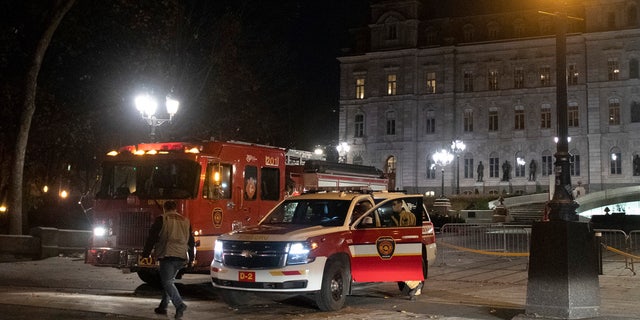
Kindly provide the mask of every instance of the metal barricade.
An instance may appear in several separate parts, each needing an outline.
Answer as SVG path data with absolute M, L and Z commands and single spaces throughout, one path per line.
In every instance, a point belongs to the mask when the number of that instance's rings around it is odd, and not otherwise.
M 502 257 L 524 257 L 528 256 L 530 244 L 531 226 L 527 225 L 493 224 L 495 223 L 479 224 L 453 223 L 443 225 L 437 238 L 438 248 L 438 258 L 441 264 L 446 264 L 448 255 L 455 251 L 460 253 L 460 251 L 483 255 Z
M 595 229 L 595 232 L 600 233 L 601 253 L 600 255 L 601 263 L 606 262 L 617 262 L 625 264 L 625 268 L 630 270 L 635 275 L 634 261 L 633 256 L 639 254 L 637 252 L 640 248 L 634 248 L 640 239 L 640 231 L 632 231 L 628 236 L 623 230 L 611 229 Z

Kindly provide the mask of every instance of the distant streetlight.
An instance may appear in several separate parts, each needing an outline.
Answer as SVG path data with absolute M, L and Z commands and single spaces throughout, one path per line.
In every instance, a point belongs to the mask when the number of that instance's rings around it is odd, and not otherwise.
M 460 159 L 460 155 L 466 148 L 466 146 L 462 140 L 454 140 L 451 145 L 451 148 L 452 152 L 456 155 L 456 188 L 456 194 L 460 195 L 460 177 L 459 179 L 460 171 L 459 165 Z
M 168 121 L 171 121 L 173 117 L 177 112 L 179 108 L 179 101 L 168 95 L 165 102 L 166 112 L 169 116 L 168 118 L 160 118 L 156 116 L 156 112 L 158 104 L 156 98 L 148 94 L 143 94 L 136 97 L 134 102 L 137 109 L 140 113 L 142 118 L 151 126 L 150 138 L 153 143 L 155 140 L 155 128 Z
M 437 152 L 433 155 L 433 159 L 436 164 L 437 165 L 441 167 L 442 184 L 441 185 L 441 198 L 444 198 L 444 167 L 448 165 L 452 161 L 454 156 L 446 150 L 442 149 L 441 151 Z
M 345 142 L 341 142 L 336 148 L 337 151 L 339 156 L 338 158 L 338 162 L 341 163 L 346 163 L 347 161 L 347 155 L 350 150 L 350 148 L 349 144 Z

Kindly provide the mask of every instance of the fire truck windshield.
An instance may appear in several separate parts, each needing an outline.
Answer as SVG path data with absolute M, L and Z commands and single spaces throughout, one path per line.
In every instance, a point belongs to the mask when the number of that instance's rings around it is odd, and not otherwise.
M 263 220 L 262 224 L 293 224 L 310 225 L 333 226 L 340 226 L 344 224 L 349 206 L 351 202 L 347 200 L 321 200 L 297 199 L 295 200 L 289 200 L 282 203 L 277 207 Z
M 152 161 L 108 162 L 103 164 L 103 172 L 100 190 L 95 197 L 102 199 L 112 199 L 125 198 L 132 194 L 144 199 L 176 199 L 193 198 L 197 193 L 197 183 L 199 175 L 199 166 L 196 162 L 185 160 L 168 160 L 164 161 Z

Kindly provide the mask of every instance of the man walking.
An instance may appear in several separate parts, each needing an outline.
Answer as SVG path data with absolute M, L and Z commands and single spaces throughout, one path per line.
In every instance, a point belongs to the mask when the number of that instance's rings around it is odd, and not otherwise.
M 155 255 L 159 262 L 159 271 L 162 287 L 162 298 L 158 307 L 153 310 L 157 314 L 167 314 L 167 308 L 170 299 L 176 309 L 175 319 L 181 319 L 187 306 L 183 301 L 174 283 L 177 274 L 187 263 L 192 264 L 195 254 L 194 250 L 195 244 L 189 219 L 181 215 L 176 211 L 177 205 L 175 201 L 168 200 L 163 204 L 164 214 L 156 218 L 150 230 L 142 255 L 146 258 L 150 256 L 152 249 L 154 249 Z

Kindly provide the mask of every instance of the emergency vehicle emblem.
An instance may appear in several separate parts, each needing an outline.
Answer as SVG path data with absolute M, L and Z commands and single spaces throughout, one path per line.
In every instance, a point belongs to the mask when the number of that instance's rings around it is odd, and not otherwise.
M 387 260 L 392 258 L 395 248 L 395 240 L 391 237 L 381 237 L 376 240 L 376 245 L 377 251 L 379 255 L 383 260 Z
M 221 227 L 223 218 L 223 212 L 221 208 L 219 207 L 215 208 L 214 207 L 212 214 L 212 219 L 214 226 L 214 227 L 219 228 Z

